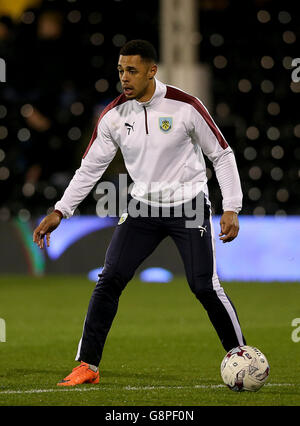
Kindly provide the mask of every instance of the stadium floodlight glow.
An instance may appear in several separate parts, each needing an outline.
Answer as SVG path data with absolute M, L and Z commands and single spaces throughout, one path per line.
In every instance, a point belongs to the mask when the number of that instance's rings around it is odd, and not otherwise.
M 78 216 L 74 216 L 67 220 L 63 220 L 60 225 L 58 229 L 53 232 L 53 238 L 52 236 L 50 247 L 46 247 L 48 255 L 52 260 L 58 259 L 69 247 L 80 239 L 89 234 L 102 229 L 115 226 L 117 222 L 117 218 L 108 217 L 104 218 L 100 218 L 96 216 L 86 216 L 82 217 Z
M 141 272 L 140 276 L 140 280 L 143 282 L 152 282 L 167 283 L 172 281 L 173 279 L 173 274 L 169 271 L 163 268 L 153 267 L 154 268 L 149 268 Z
M 218 239 L 216 239 L 217 265 L 218 274 L 221 280 L 228 281 L 236 280 L 241 281 L 264 281 L 268 282 L 275 281 L 279 282 L 292 281 L 300 281 L 300 275 L 299 263 L 300 253 L 300 220 L 299 216 L 267 216 L 263 217 L 243 216 L 239 216 L 240 226 L 240 231 L 238 237 L 229 244 L 224 244 Z M 219 222 L 219 218 L 215 216 L 214 221 L 215 235 L 219 232 L 220 227 Z
M 216 248 L 217 270 L 220 280 L 229 281 L 300 281 L 299 259 L 300 255 L 300 216 L 247 216 L 239 215 L 240 231 L 238 237 L 229 244 L 223 244 L 217 237 L 220 231 L 220 216 L 213 217 L 213 225 L 216 237 Z M 90 233 L 106 228 L 116 226 L 118 219 L 110 217 L 102 218 L 95 216 L 77 216 L 61 222 L 60 227 L 55 230 L 51 239 L 51 246 L 46 248 L 49 258 L 55 261 L 73 244 Z M 168 282 L 172 280 L 172 268 L 171 263 L 167 270 L 159 267 L 147 269 L 139 276 L 141 280 L 147 282 Z M 265 210 L 261 207 L 257 207 L 256 214 L 265 214 Z M 277 195 L 283 198 L 289 194 L 281 192 Z
M 90 271 L 88 274 L 88 279 L 93 282 L 97 282 L 99 278 L 99 273 L 100 275 L 103 269 L 103 267 L 101 267 Z

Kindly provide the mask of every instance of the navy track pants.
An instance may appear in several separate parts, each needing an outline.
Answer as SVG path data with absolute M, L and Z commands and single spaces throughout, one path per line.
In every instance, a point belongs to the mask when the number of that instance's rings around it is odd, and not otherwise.
M 187 279 L 190 288 L 206 310 L 210 320 L 214 327 L 225 350 L 228 351 L 234 347 L 246 344 L 234 306 L 224 291 L 219 281 L 216 270 L 214 239 L 211 217 L 210 207 L 206 204 L 203 227 L 206 232 L 201 232 L 196 228 L 185 228 L 186 217 L 140 217 L 134 218 L 130 216 L 120 225 L 116 227 L 106 254 L 104 269 L 99 276 L 99 280 L 92 294 L 84 324 L 83 334 L 78 346 L 76 360 L 99 366 L 106 339 L 117 311 L 120 295 L 134 275 L 136 270 L 147 257 L 153 252 L 163 239 L 169 236 L 173 239 L 183 260 Z

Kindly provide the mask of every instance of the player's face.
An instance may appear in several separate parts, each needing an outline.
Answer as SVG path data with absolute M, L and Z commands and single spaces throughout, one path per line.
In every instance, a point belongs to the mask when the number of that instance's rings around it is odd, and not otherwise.
M 153 94 L 154 88 L 154 77 L 157 71 L 157 66 L 153 62 L 145 61 L 138 55 L 126 56 L 120 55 L 118 65 L 119 76 L 125 96 L 130 100 L 132 99 L 136 99 L 141 102 L 144 102 L 150 100 Z

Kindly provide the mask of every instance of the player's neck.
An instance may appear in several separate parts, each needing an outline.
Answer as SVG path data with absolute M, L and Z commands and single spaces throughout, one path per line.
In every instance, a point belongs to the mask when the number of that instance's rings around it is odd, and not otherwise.
M 141 103 L 143 103 L 147 102 L 151 100 L 155 92 L 156 88 L 156 82 L 154 78 L 152 79 L 154 80 L 150 80 L 150 83 L 146 90 L 146 92 L 139 98 L 137 98 L 137 101 Z

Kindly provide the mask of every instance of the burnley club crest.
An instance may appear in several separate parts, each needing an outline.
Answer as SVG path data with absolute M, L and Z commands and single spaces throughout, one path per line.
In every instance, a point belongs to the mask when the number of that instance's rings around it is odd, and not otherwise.
M 169 132 L 172 128 L 173 124 L 173 119 L 170 117 L 160 117 L 159 120 L 159 125 L 161 130 L 165 133 Z

